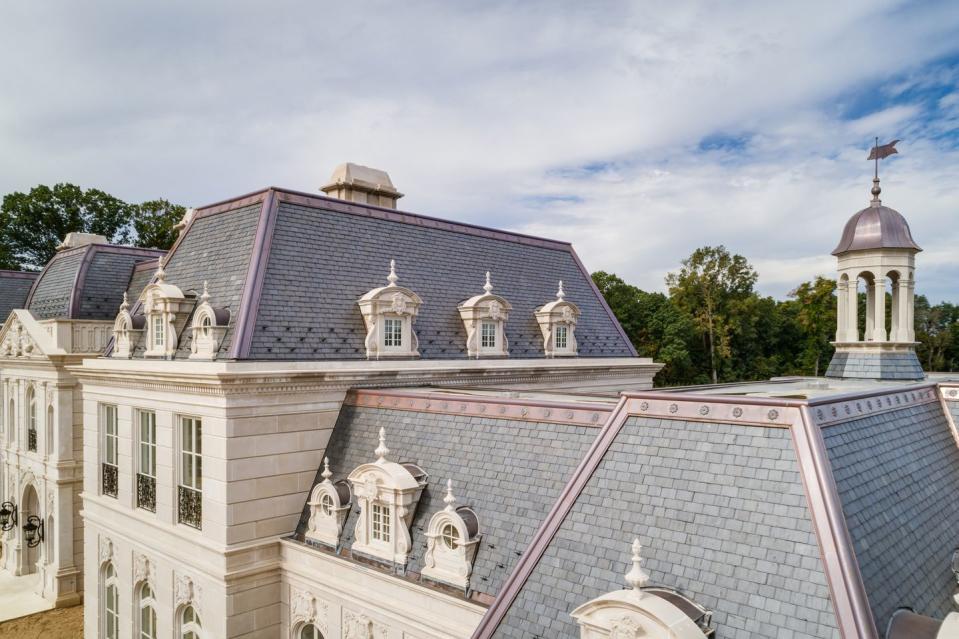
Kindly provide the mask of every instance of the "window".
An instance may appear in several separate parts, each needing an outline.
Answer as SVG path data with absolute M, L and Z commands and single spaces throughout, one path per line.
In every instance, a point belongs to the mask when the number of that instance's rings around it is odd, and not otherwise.
M 37 403 L 34 387 L 29 387 L 27 391 L 28 420 L 27 443 L 27 451 L 36 452 L 38 448 L 37 435 L 38 418 L 37 411 Z
M 333 511 L 334 505 L 332 496 L 328 493 L 324 493 L 322 497 L 320 502 L 322 511 L 325 516 L 330 517 L 333 515 Z
M 115 570 L 111 563 L 107 563 L 103 571 L 103 586 L 102 613 L 104 636 L 108 639 L 117 639 L 119 635 L 119 618 L 118 583 Z
M 555 334 L 555 343 L 554 345 L 556 349 L 568 349 L 568 327 L 564 324 L 556 325 Z
M 152 316 L 153 345 L 155 349 L 161 349 L 165 348 L 166 340 L 166 335 L 163 316 L 159 314 Z
M 201 322 L 201 333 L 204 338 L 209 338 L 211 333 L 212 321 L 211 317 L 207 315 L 208 316 L 204 316 Z
M 151 411 L 137 411 L 138 429 L 138 464 L 136 480 L 137 498 L 137 507 L 155 512 L 156 457 L 156 414 Z
M 391 539 L 390 522 L 390 507 L 375 502 L 372 506 L 372 538 L 375 540 L 389 543 Z
M 184 608 L 181 617 L 180 639 L 201 639 L 202 626 L 199 617 L 192 605 Z
M 196 528 L 201 528 L 202 484 L 202 452 L 201 448 L 202 432 L 202 422 L 199 418 L 191 417 L 180 417 L 180 459 L 178 501 L 178 521 Z
M 156 639 L 157 635 L 157 627 L 156 604 L 154 593 L 148 584 L 144 583 L 140 588 L 139 599 L 139 616 L 138 621 L 139 627 L 136 635 L 137 639 Z
M 45 440 L 45 451 L 48 456 L 55 453 L 54 428 L 54 409 L 51 404 L 47 409 L 46 429 Z
M 105 495 L 117 497 L 118 463 L 118 441 L 117 418 L 117 407 L 113 405 L 103 405 L 101 410 L 102 438 L 102 461 L 101 465 L 102 475 L 101 492 Z
M 384 318 L 384 347 L 398 348 L 402 347 L 403 320 L 399 318 Z
M 482 322 L 481 327 L 481 347 L 485 349 L 496 349 L 496 324 L 492 322 Z
M 323 636 L 314 624 L 305 624 L 298 635 L 298 639 L 324 639 Z
M 442 536 L 443 544 L 449 549 L 454 550 L 459 546 L 459 532 L 453 524 L 449 523 L 443 527 Z

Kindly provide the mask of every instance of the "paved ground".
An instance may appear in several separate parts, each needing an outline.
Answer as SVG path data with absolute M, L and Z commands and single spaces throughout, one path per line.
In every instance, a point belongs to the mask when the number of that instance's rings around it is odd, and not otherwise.
M 83 606 L 75 606 L 68 608 L 55 609 L 0 623 L 0 639 L 83 639 Z
M 52 609 L 52 605 L 34 592 L 35 586 L 39 578 L 38 574 L 16 577 L 5 571 L 0 571 L 0 622 L 46 610 Z

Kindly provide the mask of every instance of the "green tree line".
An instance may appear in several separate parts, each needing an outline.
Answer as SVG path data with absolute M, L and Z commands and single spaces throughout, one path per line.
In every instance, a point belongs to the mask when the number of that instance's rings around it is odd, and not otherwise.
M 186 209 L 161 198 L 137 204 L 127 203 L 116 197 L 97 189 L 83 189 L 73 184 L 61 183 L 53 186 L 38 185 L 26 193 L 16 192 L 5 195 L 0 206 L 0 269 L 35 270 L 42 268 L 55 254 L 57 246 L 69 232 L 83 232 L 103 235 L 113 243 L 166 249 L 171 247 L 176 238 L 174 226 L 184 215 Z
M 668 294 L 644 291 L 613 274 L 599 271 L 592 276 L 639 354 L 666 365 L 656 378 L 657 386 L 669 386 L 756 380 L 789 375 L 823 375 L 832 355 L 836 321 L 836 281 L 822 276 L 798 285 L 783 302 L 755 292 L 758 274 L 743 256 L 731 254 L 724 246 L 698 248 L 665 278 Z M 922 295 L 916 297 L 915 313 L 918 356 L 926 371 L 955 371 L 959 366 L 959 306 L 944 302 L 934 306 Z M 865 313 L 864 293 L 858 308 Z

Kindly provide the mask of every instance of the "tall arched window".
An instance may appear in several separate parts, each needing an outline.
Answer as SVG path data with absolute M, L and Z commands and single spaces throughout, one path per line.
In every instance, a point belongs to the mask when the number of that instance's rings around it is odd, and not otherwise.
M 202 639 L 202 628 L 200 619 L 192 605 L 188 605 L 183 610 L 181 615 L 180 634 L 180 639 Z
M 138 605 L 139 610 L 138 621 L 137 639 L 156 639 L 157 635 L 157 627 L 156 602 L 154 594 L 148 583 L 143 583 L 139 590 Z
M 27 391 L 27 405 L 28 409 L 27 424 L 27 447 L 28 451 L 37 452 L 37 429 L 38 425 L 37 404 L 34 387 L 30 386 Z
M 318 628 L 313 624 L 305 624 L 296 636 L 296 639 L 324 639 Z
M 44 446 L 47 457 L 55 453 L 55 444 L 53 431 L 54 429 L 54 409 L 52 405 L 49 405 L 47 409 L 46 423 L 45 444 Z
M 105 639 L 117 639 L 119 635 L 119 617 L 118 613 L 119 609 L 118 592 L 119 592 L 117 576 L 112 563 L 107 563 L 103 570 L 102 576 L 103 580 L 102 597 L 102 620 L 104 635 Z

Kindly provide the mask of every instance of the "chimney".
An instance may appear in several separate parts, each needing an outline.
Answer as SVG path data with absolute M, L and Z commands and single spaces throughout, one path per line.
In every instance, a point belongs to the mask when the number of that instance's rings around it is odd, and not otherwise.
M 61 243 L 55 248 L 58 251 L 80 247 L 91 244 L 109 244 L 108 240 L 105 236 L 96 234 L 77 232 L 69 232 Z
M 395 189 L 388 174 L 384 171 L 352 163 L 346 163 L 338 166 L 334 171 L 328 184 L 320 188 L 328 196 L 344 200 L 395 209 L 397 200 L 404 195 Z

